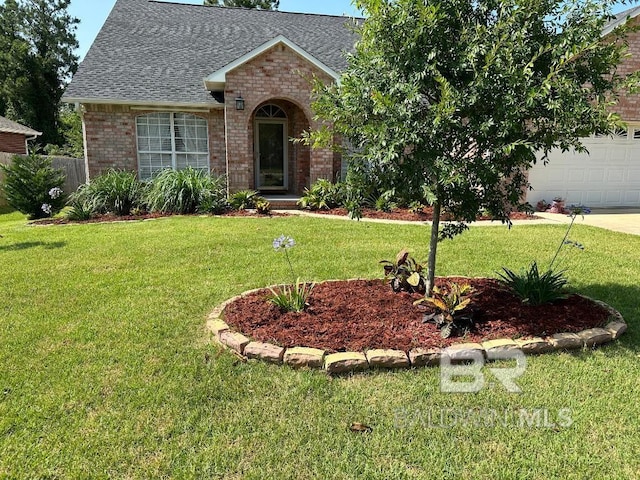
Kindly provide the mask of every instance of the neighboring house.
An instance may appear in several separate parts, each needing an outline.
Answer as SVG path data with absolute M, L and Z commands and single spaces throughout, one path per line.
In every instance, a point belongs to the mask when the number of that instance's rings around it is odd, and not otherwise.
M 37 138 L 42 133 L 12 121 L 4 117 L 0 116 L 0 152 L 16 154 L 28 154 L 28 141 Z
M 310 108 L 311 94 L 310 78 L 315 75 L 325 82 L 335 82 L 346 65 L 343 52 L 353 50 L 356 38 L 350 27 L 354 20 L 343 17 L 169 3 L 146 0 L 118 0 L 62 99 L 81 106 L 85 139 L 87 175 L 91 178 L 110 168 L 134 170 L 143 181 L 163 169 L 189 166 L 228 176 L 231 191 L 250 188 L 266 192 L 299 194 L 318 178 L 332 179 L 341 174 L 342 159 L 329 149 L 314 150 L 289 140 L 318 125 Z M 526 198 L 533 205 L 539 200 L 562 196 L 570 203 L 582 203 L 595 207 L 640 205 L 640 96 L 624 96 L 617 108 L 630 128 L 616 137 L 584 139 L 591 156 L 552 152 L 550 165 L 535 165 L 529 177 L 534 190 Z M 630 34 L 631 58 L 620 68 L 624 74 L 640 67 L 640 31 Z M 603 34 L 628 17 L 637 18 L 640 7 L 622 13 Z
M 144 0 L 118 0 L 66 91 L 63 101 L 80 105 L 83 118 L 87 171 L 90 178 L 110 168 L 134 170 L 143 181 L 166 167 L 182 168 L 187 166 L 228 175 L 230 190 L 255 189 L 265 192 L 299 194 L 318 178 L 333 178 L 340 173 L 342 159 L 330 149 L 313 150 L 289 140 L 316 126 L 310 106 L 313 75 L 327 83 L 336 81 L 340 70 L 347 66 L 343 51 L 354 49 L 355 37 L 349 26 L 354 20 L 343 17 L 169 3 Z
M 583 142 L 589 153 L 563 153 L 558 150 L 551 152 L 550 161 L 546 167 L 540 163 L 530 171 L 529 181 L 534 190 L 528 194 L 527 199 L 532 205 L 543 199 L 549 202 L 558 196 L 566 199 L 566 204 L 582 204 L 592 207 L 640 207 L 640 95 L 622 95 L 618 104 L 613 108 L 627 124 L 628 128 L 619 130 L 615 135 L 586 138 Z M 618 70 L 619 74 L 628 74 L 640 69 L 640 30 L 629 34 L 628 40 L 630 57 L 625 60 Z M 603 36 L 608 35 L 617 26 L 625 22 L 628 16 L 637 25 L 640 20 L 640 7 L 635 7 L 619 14 L 603 31 Z

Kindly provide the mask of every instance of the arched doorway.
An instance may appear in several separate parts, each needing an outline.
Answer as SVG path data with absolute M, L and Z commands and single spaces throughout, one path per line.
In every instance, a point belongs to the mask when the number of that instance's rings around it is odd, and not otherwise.
M 310 148 L 302 144 L 292 142 L 292 139 L 300 137 L 304 131 L 310 129 L 310 124 L 306 114 L 299 106 L 290 101 L 282 99 L 272 99 L 262 103 L 255 109 L 251 123 L 254 152 L 254 181 L 255 189 L 266 194 L 287 194 L 300 195 L 310 182 Z

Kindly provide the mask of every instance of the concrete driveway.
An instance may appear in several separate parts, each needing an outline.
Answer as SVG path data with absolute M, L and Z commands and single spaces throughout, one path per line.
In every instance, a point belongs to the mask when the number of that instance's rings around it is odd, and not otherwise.
M 640 208 L 620 208 L 618 209 L 593 209 L 591 214 L 585 215 L 584 218 L 578 216 L 575 223 L 580 224 L 593 226 L 624 233 L 640 235 Z M 560 223 L 570 223 L 570 218 L 566 215 L 546 213 L 536 213 L 535 215 L 542 217 L 550 221 L 554 221 Z

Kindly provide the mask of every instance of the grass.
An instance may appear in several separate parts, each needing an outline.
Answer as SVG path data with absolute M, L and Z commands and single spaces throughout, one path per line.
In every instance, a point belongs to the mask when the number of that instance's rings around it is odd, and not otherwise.
M 300 218 L 273 219 L 180 217 L 147 222 L 73 226 L 29 227 L 21 214 L 2 212 L 0 220 L 0 478 L 26 478 L 425 479 L 629 479 L 640 478 L 640 410 L 638 373 L 640 332 L 640 238 L 577 225 L 572 233 L 587 249 L 571 252 L 564 261 L 572 287 L 611 304 L 628 320 L 630 330 L 619 342 L 598 350 L 530 357 L 525 375 L 518 382 L 524 393 L 510 394 L 495 384 L 474 395 L 439 393 L 439 372 L 435 369 L 370 373 L 331 379 L 322 373 L 256 363 L 243 363 L 207 341 L 204 325 L 207 313 L 225 299 L 245 290 L 288 280 L 287 262 L 270 245 L 280 233 L 294 237 L 298 245 L 291 251 L 293 266 L 304 280 L 382 276 L 378 262 L 406 246 L 419 259 L 426 258 L 427 228 Z M 519 269 L 537 259 L 543 268 L 565 232 L 563 226 L 477 228 L 440 246 L 438 275 L 493 275 L 503 266 Z M 570 410 L 571 427 L 521 428 L 514 424 L 489 426 L 455 425 L 444 428 L 432 420 L 441 412 L 542 410 L 554 421 L 563 408 Z M 354 434 L 347 429 L 350 422 L 362 422 L 374 427 L 371 434 Z

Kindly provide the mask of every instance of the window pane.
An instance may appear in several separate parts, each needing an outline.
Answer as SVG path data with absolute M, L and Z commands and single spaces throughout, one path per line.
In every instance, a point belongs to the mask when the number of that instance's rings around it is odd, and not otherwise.
M 147 181 L 164 169 L 171 168 L 183 169 L 190 166 L 208 172 L 209 168 L 208 125 L 207 120 L 192 114 L 158 112 L 140 116 L 136 118 L 139 161 L 139 177 Z M 173 116 L 173 130 L 172 125 L 172 114 Z M 173 163 L 175 154 L 175 166 Z

